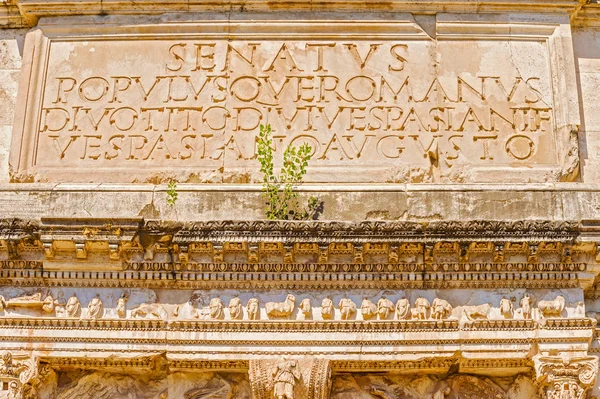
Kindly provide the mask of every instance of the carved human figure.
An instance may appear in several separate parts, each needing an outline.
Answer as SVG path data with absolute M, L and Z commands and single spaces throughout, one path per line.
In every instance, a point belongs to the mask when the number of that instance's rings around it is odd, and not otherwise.
M 259 300 L 256 298 L 250 298 L 247 304 L 247 308 L 248 316 L 249 320 L 259 320 L 260 318 L 260 313 Z
M 520 302 L 521 312 L 524 318 L 527 319 L 531 319 L 532 315 L 532 299 L 528 293 L 525 293 L 523 298 L 522 298 Z
M 128 301 L 128 297 L 127 293 L 122 293 L 120 297 L 118 298 L 116 308 L 117 316 L 121 318 L 125 318 L 126 316 L 126 305 Z
M 500 312 L 502 316 L 506 319 L 511 319 L 513 318 L 514 310 L 513 305 L 511 300 L 504 297 L 503 297 L 500 302 Z
M 47 296 L 44 298 L 42 306 L 42 311 L 46 313 L 53 313 L 55 309 L 55 300 L 51 292 L 48 292 Z
M 407 298 L 403 297 L 397 301 L 395 309 L 397 319 L 400 320 L 404 320 L 409 318 L 410 316 L 410 304 Z
M 377 311 L 379 318 L 379 319 L 384 320 L 388 319 L 390 315 L 394 314 L 395 307 L 392 301 L 391 301 L 384 296 L 380 298 L 377 304 Z
M 75 293 L 71 296 L 67 302 L 66 307 L 66 311 L 67 317 L 79 317 L 81 314 L 81 305 L 79 299 Z
M 6 311 L 5 310 L 7 303 L 4 297 L 5 296 L 0 295 L 0 312 Z
M 102 318 L 103 314 L 103 303 L 100 297 L 100 293 L 97 293 L 95 297 L 92 299 L 88 305 L 88 318 L 93 319 L 98 319 Z
M 371 319 L 377 315 L 377 307 L 372 301 L 365 297 L 362 302 L 361 305 L 361 312 L 363 319 L 367 320 Z
M 57 317 L 67 317 L 66 311 L 65 307 L 67 302 L 66 301 L 64 297 L 64 294 L 62 290 L 58 290 L 57 295 L 54 302 L 55 304 L 55 313 Z
M 301 376 L 298 366 L 298 362 L 295 360 L 288 360 L 284 357 L 281 362 L 277 364 L 277 365 L 273 372 L 274 394 L 275 399 L 294 399 L 294 389 L 297 380 L 299 380 Z
M 209 304 L 210 314 L 210 318 L 214 320 L 222 320 L 224 317 L 224 306 L 220 298 L 212 298 Z
M 357 309 L 356 304 L 349 298 L 342 298 L 339 303 L 338 308 L 340 309 L 341 317 L 342 320 L 347 320 L 349 319 L 356 313 Z
M 441 320 L 445 319 L 450 316 L 452 311 L 452 307 L 445 299 L 435 298 L 431 305 L 431 318 L 437 320 Z
M 321 305 L 321 314 L 322 318 L 326 320 L 330 320 L 334 318 L 334 306 L 333 302 L 330 297 L 325 297 L 322 302 Z
M 412 317 L 421 320 L 426 320 L 428 317 L 428 313 L 431 306 L 429 302 L 426 298 L 420 297 L 415 301 L 415 306 L 411 311 Z
M 306 299 L 303 299 L 300 305 L 300 309 L 303 314 L 305 318 L 309 318 L 311 316 L 312 312 L 312 308 L 311 303 L 309 298 L 304 298 Z
M 242 303 L 239 297 L 235 295 L 230 301 L 228 306 L 230 314 L 231 319 L 236 320 L 241 320 L 243 317 L 243 308 Z

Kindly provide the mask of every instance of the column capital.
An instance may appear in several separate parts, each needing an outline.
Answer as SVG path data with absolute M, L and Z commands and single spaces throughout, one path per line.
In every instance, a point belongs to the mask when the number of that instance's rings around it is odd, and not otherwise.
M 547 356 L 538 355 L 533 358 L 536 372 L 536 378 L 542 397 L 548 399 L 583 399 L 596 380 L 598 372 L 598 356 L 575 357 Z

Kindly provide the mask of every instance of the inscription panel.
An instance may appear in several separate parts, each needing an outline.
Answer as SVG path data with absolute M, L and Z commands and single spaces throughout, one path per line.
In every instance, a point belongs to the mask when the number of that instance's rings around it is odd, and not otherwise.
M 560 179 L 561 161 L 551 68 L 552 61 L 547 36 L 523 39 L 430 37 L 408 16 L 396 28 L 383 32 L 374 24 L 337 37 L 316 26 L 309 34 L 288 34 L 291 22 L 263 22 L 281 31 L 264 35 L 177 34 L 164 27 L 161 34 L 112 36 L 98 34 L 76 37 L 55 33 L 52 27 L 29 35 L 27 50 L 33 58 L 32 75 L 19 94 L 24 108 L 21 139 L 13 148 L 13 179 L 19 181 L 161 182 L 171 178 L 192 182 L 249 182 L 257 180 L 256 139 L 260 124 L 271 124 L 276 153 L 280 156 L 287 145 L 307 142 L 313 149 L 307 182 L 397 182 L 544 181 Z

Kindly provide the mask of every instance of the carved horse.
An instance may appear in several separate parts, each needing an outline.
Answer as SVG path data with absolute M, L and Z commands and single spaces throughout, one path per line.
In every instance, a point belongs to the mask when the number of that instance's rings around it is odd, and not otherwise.
M 555 300 L 551 301 L 542 301 L 538 302 L 538 308 L 542 316 L 546 318 L 551 317 L 560 317 L 565 307 L 565 299 L 561 296 L 557 296 Z
M 162 319 L 165 320 L 169 317 L 166 311 L 161 305 L 157 304 L 148 304 L 144 303 L 133 309 L 132 308 L 131 316 L 134 318 Z
M 286 317 L 290 315 L 294 311 L 296 298 L 293 294 L 288 294 L 284 302 L 267 302 L 265 305 L 266 312 L 269 317 Z
M 491 308 L 491 304 L 481 304 L 483 305 L 471 306 L 467 306 L 462 309 L 467 319 L 471 321 L 478 319 L 487 319 Z

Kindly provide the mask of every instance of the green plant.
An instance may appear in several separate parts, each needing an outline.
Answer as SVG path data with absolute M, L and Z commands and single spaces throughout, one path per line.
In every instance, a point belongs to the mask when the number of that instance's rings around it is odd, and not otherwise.
M 261 165 L 260 171 L 263 175 L 263 194 L 266 200 L 265 214 L 268 220 L 305 220 L 313 217 L 317 211 L 319 203 L 316 197 L 309 197 L 306 207 L 301 208 L 299 202 L 299 195 L 295 189 L 302 180 L 307 171 L 308 163 L 311 157 L 312 147 L 305 143 L 298 147 L 288 145 L 283 154 L 283 161 L 279 176 L 274 174 L 274 151 L 272 147 L 271 130 L 271 125 L 261 125 L 257 143 L 258 159 Z
M 167 204 L 173 208 L 176 204 L 178 197 L 177 188 L 177 184 L 175 180 L 170 180 L 168 184 L 167 193 Z

